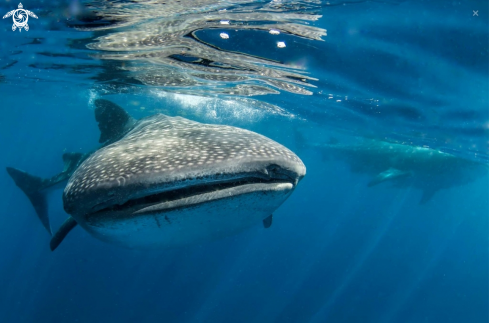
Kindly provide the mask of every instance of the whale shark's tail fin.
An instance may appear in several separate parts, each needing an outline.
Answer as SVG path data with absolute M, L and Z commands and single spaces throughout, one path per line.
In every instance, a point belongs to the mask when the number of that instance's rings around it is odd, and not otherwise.
M 31 202 L 37 214 L 43 225 L 51 236 L 52 233 L 49 221 L 46 192 L 43 189 L 45 185 L 45 180 L 39 177 L 34 176 L 15 168 L 7 167 L 6 169 L 9 174 L 12 178 L 17 186 L 24 192 Z
M 94 103 L 96 107 L 95 112 L 95 118 L 101 133 L 99 140 L 100 143 L 104 144 L 108 144 L 118 140 L 129 130 L 131 129 L 135 122 L 135 119 L 130 116 L 123 108 L 112 102 L 104 99 L 97 99 Z
M 40 220 L 50 235 L 52 235 L 52 231 L 50 225 L 48 211 L 47 194 L 49 190 L 58 186 L 66 181 L 86 158 L 89 154 L 73 153 L 65 153 L 63 156 L 64 167 L 62 172 L 48 179 L 44 179 L 15 168 L 9 167 L 5 168 L 14 181 L 17 186 L 24 192 L 31 202 Z

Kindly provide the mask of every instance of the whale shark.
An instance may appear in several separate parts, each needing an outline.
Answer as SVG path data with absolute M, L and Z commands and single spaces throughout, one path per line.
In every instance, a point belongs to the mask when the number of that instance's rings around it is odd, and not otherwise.
M 413 187 L 422 191 L 422 195 L 419 204 L 425 204 L 440 190 L 467 184 L 479 178 L 488 174 L 489 164 L 471 160 L 432 148 L 406 144 L 366 138 L 362 138 L 351 143 L 340 143 L 337 139 L 333 139 L 326 143 L 316 143 L 306 140 L 300 133 L 296 133 L 296 140 L 300 146 L 319 150 L 325 160 L 338 160 L 347 163 L 352 173 L 364 174 L 370 177 L 367 187 L 373 187 L 381 184 L 399 188 Z
M 231 126 L 206 124 L 180 117 L 175 117 L 159 114 L 136 120 L 110 101 L 104 100 L 96 103 L 97 108 L 95 112 L 101 134 L 100 141 L 105 143 L 99 149 L 80 158 L 75 167 L 64 171 L 59 179 L 44 180 L 44 185 L 26 185 L 32 176 L 26 173 L 22 182 L 9 172 L 17 184 L 29 197 L 45 227 L 45 213 L 38 212 L 39 198 L 31 198 L 35 193 L 39 197 L 45 191 L 62 183 L 61 177 L 67 182 L 63 192 L 63 206 L 69 217 L 52 237 L 50 244 L 51 250 L 56 249 L 70 231 L 78 225 L 97 239 L 129 248 L 166 248 L 213 240 L 237 233 L 261 221 L 266 229 L 272 224 L 272 214 L 291 194 L 306 173 L 306 168 L 298 156 L 282 145 L 255 132 Z

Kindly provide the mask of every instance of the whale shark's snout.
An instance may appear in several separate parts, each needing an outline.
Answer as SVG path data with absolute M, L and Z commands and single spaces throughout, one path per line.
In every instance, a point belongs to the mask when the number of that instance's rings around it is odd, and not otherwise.
M 156 115 L 142 120 L 120 140 L 97 151 L 82 163 L 70 179 L 63 195 L 65 210 L 74 217 L 77 222 L 98 238 L 131 247 L 150 247 L 173 246 L 225 236 L 239 231 L 269 217 L 288 197 L 306 172 L 304 164 L 293 152 L 269 138 L 247 130 L 229 126 L 203 124 L 179 117 L 170 117 L 163 115 Z

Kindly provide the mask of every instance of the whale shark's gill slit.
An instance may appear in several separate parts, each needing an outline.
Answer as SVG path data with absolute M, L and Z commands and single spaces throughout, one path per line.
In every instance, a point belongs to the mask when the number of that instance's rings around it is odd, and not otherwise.
M 265 179 L 257 177 L 252 177 L 250 178 L 242 178 L 235 181 L 196 185 L 149 195 L 134 199 L 129 200 L 122 204 L 115 204 L 94 212 L 93 214 L 107 212 L 121 211 L 133 208 L 137 208 L 164 202 L 168 202 L 203 194 L 248 184 L 264 184 L 289 183 L 290 181 L 282 179 Z

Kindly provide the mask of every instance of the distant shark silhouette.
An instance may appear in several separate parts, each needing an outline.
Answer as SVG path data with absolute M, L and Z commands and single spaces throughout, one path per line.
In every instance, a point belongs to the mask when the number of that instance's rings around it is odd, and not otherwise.
M 410 145 L 370 139 L 364 139 L 360 142 L 352 144 L 340 144 L 335 138 L 327 143 L 311 143 L 305 140 L 301 134 L 297 132 L 296 139 L 299 145 L 320 150 L 325 159 L 336 159 L 348 163 L 352 172 L 364 174 L 371 176 L 368 187 L 372 187 L 384 183 L 389 183 L 394 187 L 400 188 L 413 187 L 422 190 L 421 204 L 428 202 L 439 190 L 467 184 L 487 174 L 489 169 L 489 165 L 466 159 L 434 149 Z
M 247 130 L 229 126 L 204 124 L 179 117 L 174 117 L 158 114 L 139 120 L 133 119 L 120 107 L 106 100 L 97 100 L 95 114 L 101 133 L 100 142 L 104 144 L 101 148 L 87 155 L 64 154 L 65 168 L 63 172 L 49 179 L 42 179 L 13 168 L 6 168 L 16 183 L 30 199 L 42 223 L 51 235 L 46 198 L 47 191 L 68 181 L 64 189 L 63 204 L 65 211 L 71 215 L 51 238 L 50 246 L 53 251 L 71 230 L 78 224 L 93 236 L 101 240 L 132 248 L 166 248 L 215 239 L 239 232 L 260 221 L 266 229 L 272 224 L 272 213 L 289 197 L 306 173 L 305 165 L 293 152 L 271 139 Z

